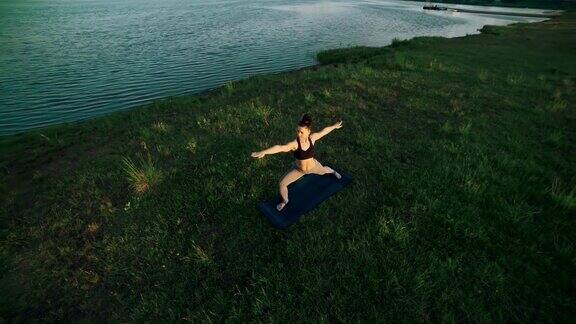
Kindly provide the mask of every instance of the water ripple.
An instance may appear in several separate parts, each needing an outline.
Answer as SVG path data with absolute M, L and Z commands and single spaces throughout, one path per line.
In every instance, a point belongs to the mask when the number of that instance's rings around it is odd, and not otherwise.
M 47 125 L 81 120 L 137 106 L 162 97 L 195 93 L 255 74 L 299 68 L 315 63 L 314 53 L 324 49 L 353 45 L 381 46 L 389 43 L 394 38 L 406 38 L 423 35 L 456 36 L 475 33 L 484 24 L 505 24 L 521 20 L 538 20 L 497 16 L 451 15 L 422 12 L 422 3 L 387 0 L 378 1 L 264 0 L 205 1 L 99 0 L 72 2 L 65 0 L 21 0 L 0 2 L 0 112 L 0 136 Z

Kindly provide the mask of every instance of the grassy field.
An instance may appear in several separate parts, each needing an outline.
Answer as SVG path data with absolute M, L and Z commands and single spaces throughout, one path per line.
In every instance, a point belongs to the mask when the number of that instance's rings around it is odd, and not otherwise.
M 0 321 L 76 320 L 303 321 L 403 321 L 558 322 L 576 317 L 576 109 L 576 14 L 571 12 L 548 22 L 484 28 L 483 34 L 451 39 L 428 37 L 396 42 L 385 48 L 350 48 L 319 53 L 320 66 L 293 72 L 252 77 L 197 96 L 164 99 L 147 106 L 74 125 L 64 125 L 0 139 Z M 285 153 L 254 160 L 249 153 L 295 138 L 295 125 L 304 112 L 312 113 L 318 128 L 342 119 L 344 126 L 318 142 L 316 150 L 322 164 L 343 166 L 356 180 L 284 232 L 273 229 L 256 209 L 256 204 L 277 194 L 280 177 L 287 171 L 293 158 Z

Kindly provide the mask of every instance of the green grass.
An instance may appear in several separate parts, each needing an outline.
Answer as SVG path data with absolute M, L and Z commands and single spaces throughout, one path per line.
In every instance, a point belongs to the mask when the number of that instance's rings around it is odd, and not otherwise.
M 149 191 L 153 190 L 162 177 L 162 174 L 155 166 L 149 154 L 147 159 L 143 159 L 141 158 L 138 164 L 134 162 L 129 158 L 124 158 L 122 161 L 124 165 L 124 171 L 132 188 L 135 193 L 141 195 Z M 164 151 L 160 150 L 158 151 L 161 153 Z M 163 155 L 170 155 L 169 154 L 161 154 Z
M 576 15 L 571 11 L 560 18 L 541 23 L 489 28 L 490 33 L 451 39 L 419 38 L 395 42 L 392 47 L 339 49 L 318 54 L 321 66 L 282 74 L 255 76 L 200 95 L 160 100 L 141 108 L 73 125 L 58 126 L 0 139 L 0 321 L 89 320 L 137 321 L 165 319 L 199 321 L 407 321 L 554 322 L 571 321 L 575 315 L 576 257 L 574 237 L 576 232 Z M 319 128 L 341 118 L 344 126 L 317 143 L 318 158 L 323 164 L 344 166 L 355 178 L 355 182 L 308 214 L 298 224 L 285 231 L 274 230 L 255 208 L 256 203 L 276 195 L 280 178 L 292 162 L 289 154 L 252 159 L 250 153 L 294 138 L 296 122 L 304 112 L 312 113 Z M 147 184 L 143 192 L 135 190 L 142 181 Z

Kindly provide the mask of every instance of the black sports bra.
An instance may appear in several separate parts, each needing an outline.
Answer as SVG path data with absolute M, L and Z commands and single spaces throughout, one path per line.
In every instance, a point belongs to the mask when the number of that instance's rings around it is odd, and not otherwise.
M 299 139 L 297 136 L 298 148 L 298 149 L 294 151 L 294 157 L 299 160 L 303 160 L 311 158 L 313 158 L 315 153 L 314 146 L 314 145 L 310 139 L 310 136 L 308 139 L 310 146 L 306 151 L 302 150 Z

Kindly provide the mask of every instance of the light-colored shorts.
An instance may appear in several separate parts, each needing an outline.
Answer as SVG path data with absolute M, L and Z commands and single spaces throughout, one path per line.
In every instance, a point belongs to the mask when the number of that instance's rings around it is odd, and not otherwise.
M 294 169 L 301 172 L 305 174 L 309 174 L 313 173 L 318 174 L 323 174 L 324 172 L 324 168 L 323 166 L 318 160 L 314 159 L 315 163 L 314 167 L 307 171 L 302 171 L 298 166 L 295 160 L 292 164 L 292 165 Z

